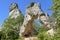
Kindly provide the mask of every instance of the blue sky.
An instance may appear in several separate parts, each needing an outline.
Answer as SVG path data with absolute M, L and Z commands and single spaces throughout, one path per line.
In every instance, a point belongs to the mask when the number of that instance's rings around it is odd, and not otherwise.
M 0 26 L 1 26 L 5 19 L 8 17 L 9 13 L 9 7 L 11 3 L 16 2 L 17 3 L 19 8 L 22 12 L 23 15 L 25 15 L 25 11 L 27 6 L 28 5 L 32 2 L 39 2 L 41 5 L 41 7 L 43 11 L 48 13 L 50 16 L 52 13 L 52 11 L 51 10 L 47 10 L 52 6 L 52 0 L 0 0 Z

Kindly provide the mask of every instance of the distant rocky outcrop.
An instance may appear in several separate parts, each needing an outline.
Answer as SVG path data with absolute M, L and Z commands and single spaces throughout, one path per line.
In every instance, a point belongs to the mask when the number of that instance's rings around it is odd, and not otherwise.
M 22 25 L 23 24 L 23 20 L 24 20 L 24 15 L 21 13 L 21 11 L 18 9 L 18 6 L 17 3 L 13 3 L 11 4 L 9 9 L 10 11 L 9 11 L 9 14 L 5 21 L 3 22 L 3 24 L 2 24 L 2 30 L 4 30 L 4 33 L 7 33 L 3 35 L 7 35 L 6 37 L 8 36 L 8 38 L 10 37 L 12 37 L 13 40 L 13 37 L 12 36 L 16 36 L 17 39 L 19 37 L 19 31 L 20 31 L 20 28 Z M 12 34 L 10 35 L 10 34 Z M 13 35 L 11 36 L 11 35 Z M 9 35 L 8 34 L 9 34 Z M 8 39 L 7 39 L 8 40 Z
M 9 17 L 11 18 L 15 18 L 21 14 L 21 11 L 18 9 L 18 5 L 15 3 L 13 3 L 11 4 L 9 9 L 10 9 Z
M 10 24 L 10 21 L 13 22 L 12 26 L 14 24 L 15 27 L 18 23 L 20 25 L 21 22 L 23 22 L 24 18 L 23 14 L 21 12 L 18 8 L 18 7 L 17 3 L 11 3 L 10 7 L 9 8 L 10 12 L 9 10 L 9 14 L 7 18 L 4 22 L 2 26 L 5 25 L 3 26 Z M 22 24 L 21 23 L 21 25 L 22 25 Z

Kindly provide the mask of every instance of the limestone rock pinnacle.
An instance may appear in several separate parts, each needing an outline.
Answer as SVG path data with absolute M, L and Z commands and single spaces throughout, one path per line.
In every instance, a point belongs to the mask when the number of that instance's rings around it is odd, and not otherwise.
M 18 8 L 18 7 L 17 3 L 12 3 L 10 6 L 9 11 L 10 9 L 9 17 L 11 18 L 15 18 L 20 15 L 21 12 Z
M 18 7 L 17 3 L 11 3 L 10 8 L 9 7 L 10 11 L 11 11 L 16 8 L 18 8 Z
M 48 14 L 43 11 L 42 10 L 40 5 L 39 4 L 39 3 L 32 2 L 26 9 L 26 16 L 25 16 L 23 24 L 20 30 L 20 36 L 31 36 L 32 35 L 33 36 L 37 34 L 33 27 L 32 28 L 32 24 L 34 20 L 34 19 L 39 18 L 38 20 L 42 22 L 41 23 L 45 26 L 48 31 L 47 32 L 48 34 L 49 32 L 51 36 L 52 35 L 53 37 L 54 33 L 55 35 L 54 30 L 52 30 L 52 34 L 51 31 L 48 30 L 54 29 L 51 25 L 51 23 L 50 25 L 51 21 L 47 21 L 49 17 Z M 53 25 L 53 24 L 52 23 L 52 25 Z

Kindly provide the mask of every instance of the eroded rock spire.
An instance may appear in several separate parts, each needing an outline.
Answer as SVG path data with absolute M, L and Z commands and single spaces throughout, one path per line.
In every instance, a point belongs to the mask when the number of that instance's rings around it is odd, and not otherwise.
M 20 36 L 25 36 L 25 37 L 30 36 L 34 36 L 38 33 L 36 31 L 32 26 L 32 24 L 35 18 L 36 20 L 37 16 L 38 15 L 31 13 L 27 12 L 30 10 L 27 9 L 30 9 L 35 5 L 33 3 L 32 7 L 26 9 L 26 13 L 23 24 L 20 30 Z M 31 11 L 32 11 L 33 10 L 31 10 Z
M 12 11 L 13 9 L 18 8 L 18 4 L 16 3 L 11 3 L 9 10 Z
M 11 18 L 15 18 L 20 15 L 21 12 L 18 8 L 18 7 L 17 3 L 12 3 L 10 6 L 9 11 L 10 9 L 9 17 Z
M 53 36 L 55 33 L 53 26 L 52 28 L 53 23 L 52 25 L 50 24 L 51 22 L 46 20 L 49 18 L 48 14 L 46 14 L 46 13 L 42 11 L 41 6 L 39 3 L 32 2 L 26 9 L 26 13 L 23 24 L 20 30 L 20 36 L 27 36 L 32 35 L 32 36 L 37 34 L 36 31 L 35 32 L 32 26 L 32 22 L 33 24 L 34 19 L 38 18 L 39 22 L 40 20 L 41 22 L 47 29 L 48 30 L 47 33 Z

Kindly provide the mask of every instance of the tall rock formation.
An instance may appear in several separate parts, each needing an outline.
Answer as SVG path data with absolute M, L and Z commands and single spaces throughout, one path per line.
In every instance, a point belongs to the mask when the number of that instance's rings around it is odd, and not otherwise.
M 18 17 L 21 13 L 22 12 L 18 9 L 18 5 L 15 3 L 13 3 L 11 4 L 9 9 L 10 9 L 9 17 L 14 18 Z
M 12 27 L 13 25 L 16 26 L 18 24 L 20 25 L 21 22 L 21 26 L 24 19 L 24 16 L 22 15 L 21 11 L 18 9 L 18 6 L 17 3 L 12 3 L 9 8 L 10 11 L 9 12 L 8 18 L 4 22 L 2 26 L 4 25 L 5 28 L 5 25 L 8 25 L 11 24 Z M 12 22 L 10 23 L 10 22 Z M 7 24 L 6 24 L 7 23 Z M 12 24 L 11 24 L 12 23 Z
M 51 22 L 52 21 L 47 21 L 49 17 L 48 14 L 44 13 L 41 8 L 41 4 L 40 6 L 39 3 L 36 3 L 32 2 L 26 9 L 26 16 L 25 16 L 23 24 L 20 30 L 20 36 L 27 36 L 32 35 L 33 36 L 37 34 L 36 31 L 35 32 L 32 26 L 32 22 L 33 24 L 34 19 L 38 18 L 38 19 L 46 28 L 48 30 L 47 33 L 53 36 L 55 33 L 53 26 L 52 27 L 53 23 L 52 25 L 50 23 L 54 22 L 53 21 Z
M 29 37 L 29 36 L 35 36 L 37 33 L 36 30 L 32 27 L 32 24 L 35 18 L 36 19 L 37 18 L 37 15 L 32 13 L 32 12 L 31 13 L 28 13 L 29 10 L 28 10 L 29 8 L 26 8 L 26 13 L 23 24 L 20 30 L 20 34 L 19 34 L 21 36 Z M 32 5 L 33 6 L 33 5 Z M 34 8 L 34 7 L 33 8 Z M 30 8 L 31 9 L 31 8 Z M 32 11 L 32 10 L 31 11 Z M 34 12 L 34 11 L 33 12 Z
M 16 39 L 19 37 L 19 30 L 20 30 L 21 25 L 22 25 L 24 19 L 24 16 L 22 15 L 21 11 L 18 9 L 18 5 L 16 3 L 13 3 L 10 5 L 10 9 L 9 9 L 10 11 L 9 11 L 9 14 L 6 20 L 3 22 L 3 24 L 2 24 L 2 31 L 4 31 L 5 34 L 4 35 L 6 35 L 4 40 L 8 40 L 8 39 L 11 40 L 12 39 L 12 40 L 15 40 L 16 37 Z M 13 36 L 14 36 L 14 37 Z M 7 39 L 6 39 L 7 38 Z M 10 38 L 10 39 L 9 38 Z

